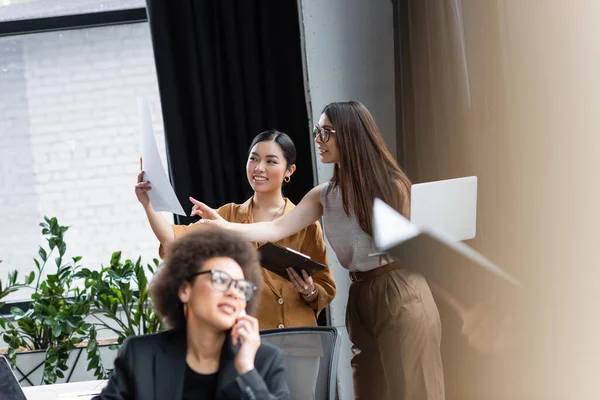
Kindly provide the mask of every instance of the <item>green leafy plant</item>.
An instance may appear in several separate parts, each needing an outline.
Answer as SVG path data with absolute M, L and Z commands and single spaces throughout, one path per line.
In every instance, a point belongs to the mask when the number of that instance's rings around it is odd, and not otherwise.
M 45 222 L 41 222 L 42 234 L 47 240 L 47 247 L 40 246 L 38 252 L 39 258 L 34 258 L 36 270 L 31 272 L 25 279 L 25 284 L 33 290 L 30 307 L 26 310 L 16 307 L 11 308 L 12 321 L 7 319 L 1 324 L 4 331 L 3 339 L 9 346 L 8 357 L 14 367 L 16 360 L 16 353 L 20 350 L 47 350 L 44 368 L 43 379 L 46 384 L 56 383 L 57 378 L 64 378 L 64 371 L 68 370 L 67 361 L 72 350 L 88 337 L 88 332 L 94 327 L 84 320 L 89 315 L 91 302 L 84 291 L 74 285 L 75 274 L 82 267 L 78 264 L 82 257 L 73 257 L 65 263 L 65 257 L 67 246 L 64 240 L 64 235 L 70 227 L 60 225 L 56 218 L 44 217 Z M 53 261 L 55 266 L 55 273 L 49 273 L 42 279 L 45 270 Z M 14 288 L 17 284 L 16 275 L 9 277 L 9 283 Z M 35 282 L 35 286 L 31 286 Z
M 0 318 L 0 327 L 4 333 L 3 338 L 9 347 L 7 356 L 15 367 L 17 352 L 32 350 L 46 350 L 46 359 L 44 365 L 43 381 L 47 384 L 55 383 L 58 378 L 63 378 L 68 368 L 67 362 L 72 351 L 86 342 L 88 370 L 93 370 L 97 379 L 106 379 L 111 371 L 102 364 L 98 331 L 109 330 L 116 338 L 116 343 L 110 346 L 114 350 L 129 336 L 158 332 L 164 328 L 151 307 L 148 290 L 148 279 L 159 265 L 159 261 L 155 258 L 152 264 L 143 265 L 140 257 L 136 262 L 122 259 L 121 251 L 112 254 L 109 266 L 96 271 L 80 267 L 81 257 L 66 258 L 67 246 L 63 237 L 70 227 L 60 225 L 56 218 L 44 217 L 44 221 L 40 224 L 42 235 L 46 238 L 47 246 L 39 246 L 38 257 L 34 258 L 35 269 L 20 282 L 16 271 L 9 274 L 5 284 L 0 281 L 0 308 L 5 304 L 1 300 L 18 289 L 26 287 L 32 290 L 30 307 L 25 310 L 13 306 L 7 319 Z M 53 262 L 56 272 L 43 275 Z M 90 324 L 84 320 L 89 316 L 96 319 Z
M 5 298 L 10 294 L 16 291 L 20 288 L 24 286 L 24 284 L 18 281 L 18 273 L 16 269 L 8 274 L 8 275 L 6 280 L 4 284 L 0 278 L 0 308 L 4 307 L 5 302 L 1 300 Z M 0 325 L 2 320 L 0 315 Z M 4 261 L 0 260 L 0 264 Z
M 2 300 L 10 294 L 16 291 L 20 288 L 24 286 L 24 284 L 18 281 L 18 272 L 15 270 L 8 274 L 4 284 L 0 278 L 0 309 L 4 307 L 6 303 Z M 5 329 L 6 325 L 5 320 L 0 313 L 0 327 Z M 0 264 L 4 261 L 0 260 Z
M 103 318 L 93 314 L 96 327 L 100 330 L 108 330 L 116 335 L 118 345 L 122 344 L 125 339 L 130 336 L 154 333 L 164 329 L 164 327 L 154 312 L 149 300 L 148 285 L 148 276 L 152 275 L 159 264 L 158 259 L 153 259 L 153 264 L 144 265 L 139 257 L 136 262 L 128 259 L 122 260 L 122 253 L 118 251 L 112 254 L 109 266 L 97 271 L 84 268 L 76 274 L 76 277 L 85 279 L 85 284 L 87 295 L 91 300 L 93 306 Z M 88 344 L 88 359 L 90 363 L 90 367 L 95 369 L 95 376 L 99 379 L 105 379 L 109 371 L 102 366 L 95 330 L 94 329 Z

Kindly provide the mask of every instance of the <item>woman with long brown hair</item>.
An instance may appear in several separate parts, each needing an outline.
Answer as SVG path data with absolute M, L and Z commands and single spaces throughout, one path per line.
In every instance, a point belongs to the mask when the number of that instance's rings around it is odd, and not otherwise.
M 312 189 L 294 210 L 274 221 L 254 224 L 233 224 L 224 220 L 213 210 L 202 203 L 196 206 L 196 212 L 204 218 L 204 223 L 217 225 L 241 234 L 249 240 L 262 242 L 278 240 L 302 229 L 322 217 L 324 221 L 324 231 L 342 266 L 349 270 L 352 283 L 347 307 L 346 324 L 353 346 L 354 395 L 358 399 L 420 400 L 444 399 L 444 381 L 440 350 L 441 328 L 439 314 L 428 284 L 420 274 L 411 271 L 388 257 L 369 257 L 376 252 L 372 236 L 372 210 L 374 198 L 380 198 L 408 218 L 410 213 L 410 180 L 400 168 L 386 147 L 376 123 L 366 107 L 355 101 L 332 103 L 325 107 L 314 132 L 321 162 L 335 164 L 333 176 L 330 181 Z

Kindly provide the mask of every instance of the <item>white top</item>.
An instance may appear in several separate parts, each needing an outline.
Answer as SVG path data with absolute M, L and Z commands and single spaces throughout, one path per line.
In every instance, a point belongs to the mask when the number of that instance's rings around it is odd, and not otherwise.
M 320 200 L 323 207 L 323 228 L 327 239 L 336 254 L 337 258 L 342 266 L 352 272 L 357 271 L 367 271 L 377 268 L 386 263 L 380 256 L 368 256 L 379 252 L 375 247 L 373 238 L 362 230 L 351 209 L 349 217 L 344 210 L 340 188 L 326 183 L 321 192 Z

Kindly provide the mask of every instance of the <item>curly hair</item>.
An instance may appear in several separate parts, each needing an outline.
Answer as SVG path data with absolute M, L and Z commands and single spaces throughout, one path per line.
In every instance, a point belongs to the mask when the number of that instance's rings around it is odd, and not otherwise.
M 243 270 L 245 278 L 254 283 L 257 288 L 255 294 L 247 304 L 246 310 L 248 314 L 254 315 L 258 307 L 258 303 L 263 284 L 263 276 L 259 261 L 259 253 L 251 244 L 235 234 L 214 227 L 208 227 L 198 230 L 193 230 L 171 244 L 168 254 L 162 266 L 154 276 L 150 285 L 149 290 L 155 312 L 171 329 L 184 329 L 186 323 L 182 303 L 179 297 L 179 291 L 182 286 L 191 275 L 199 271 L 207 260 L 217 257 L 229 257 L 236 261 Z

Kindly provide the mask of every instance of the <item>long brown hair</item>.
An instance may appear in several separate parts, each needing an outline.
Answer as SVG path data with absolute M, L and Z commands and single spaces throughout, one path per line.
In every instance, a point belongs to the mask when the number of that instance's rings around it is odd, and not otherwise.
M 324 108 L 323 112 L 331 122 L 335 131 L 335 137 L 339 150 L 339 164 L 335 165 L 331 185 L 339 187 L 341 191 L 344 211 L 348 215 L 353 212 L 362 230 L 372 236 L 373 231 L 372 216 L 374 198 L 378 197 L 401 213 L 404 200 L 410 200 L 410 193 L 411 183 L 387 148 L 373 117 L 365 106 L 355 101 L 331 103 Z

